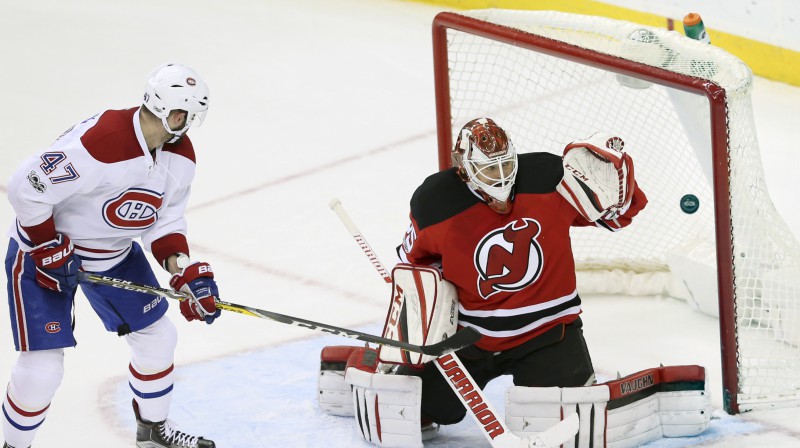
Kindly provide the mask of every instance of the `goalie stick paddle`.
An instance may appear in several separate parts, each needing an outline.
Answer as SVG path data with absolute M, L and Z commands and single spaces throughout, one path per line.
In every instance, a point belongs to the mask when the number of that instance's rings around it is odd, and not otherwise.
M 387 345 L 418 353 L 434 356 L 439 356 L 471 345 L 481 337 L 480 333 L 470 328 L 466 328 L 459 331 L 452 336 L 438 343 L 427 345 L 415 345 L 327 324 L 228 302 L 217 299 L 216 306 L 220 309 L 300 327 L 320 332 L 382 345 Z M 157 295 L 165 298 L 183 301 L 188 299 L 187 295 L 171 290 L 80 271 L 78 275 L 79 280 L 85 282 L 139 292 L 145 294 Z
M 579 418 L 577 413 L 573 413 L 565 419 L 533 437 L 527 438 L 522 438 L 512 433 L 497 412 L 486 398 L 482 391 L 455 353 L 451 353 L 440 356 L 433 361 L 451 388 L 472 417 L 493 448 L 506 448 L 557 447 L 574 438 L 579 428 Z
M 573 414 L 532 438 L 522 438 L 512 433 L 488 400 L 482 390 L 473 379 L 455 352 L 439 355 L 433 362 L 439 370 L 456 395 L 473 418 L 480 429 L 493 448 L 532 448 L 536 447 L 555 448 L 574 438 L 579 429 L 579 418 L 577 414 Z M 345 211 L 338 199 L 333 198 L 329 205 L 337 214 L 354 237 L 358 235 L 356 241 L 387 283 L 392 283 L 392 279 Z M 453 337 L 459 335 L 459 330 Z

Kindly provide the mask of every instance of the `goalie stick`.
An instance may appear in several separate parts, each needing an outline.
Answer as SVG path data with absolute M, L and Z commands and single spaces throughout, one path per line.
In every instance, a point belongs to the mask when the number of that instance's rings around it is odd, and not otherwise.
M 382 276 L 385 282 L 391 284 L 392 279 L 388 272 L 352 220 L 342 206 L 341 202 L 338 198 L 334 198 L 329 202 L 329 206 L 337 215 L 341 221 L 367 256 L 380 275 Z
M 300 327 L 320 332 L 382 345 L 387 345 L 397 347 L 401 349 L 433 356 L 439 356 L 463 348 L 472 344 L 480 338 L 480 334 L 473 329 L 469 328 L 462 329 L 451 337 L 435 344 L 425 345 L 414 345 L 353 330 L 334 326 L 322 323 L 228 302 L 217 299 L 215 305 L 220 309 Z M 80 281 L 160 296 L 165 298 L 183 301 L 189 299 L 186 294 L 167 289 L 151 286 L 130 281 L 79 271 L 78 276 Z
M 565 419 L 533 437 L 529 438 L 519 437 L 512 433 L 488 400 L 482 390 L 473 379 L 455 352 L 438 356 L 433 362 L 480 429 L 493 448 L 512 448 L 557 447 L 574 438 L 579 429 L 579 418 L 577 413 L 572 414 Z M 348 229 L 354 236 L 358 234 L 357 242 L 386 282 L 391 283 L 391 277 L 342 207 L 340 201 L 335 198 L 330 201 L 330 206 Z M 463 329 L 453 336 L 457 336 Z

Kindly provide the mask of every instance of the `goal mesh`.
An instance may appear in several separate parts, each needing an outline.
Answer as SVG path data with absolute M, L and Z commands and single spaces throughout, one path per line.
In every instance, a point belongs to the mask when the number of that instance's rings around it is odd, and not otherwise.
M 573 229 L 573 248 L 579 269 L 656 273 L 642 281 L 646 290 L 659 278 L 669 278 L 669 253 L 690 253 L 692 248 L 706 243 L 713 248 L 712 265 L 721 259 L 718 277 L 708 279 L 720 293 L 725 397 L 728 412 L 796 402 L 800 396 L 800 247 L 774 208 L 765 186 L 751 109 L 752 72 L 742 61 L 720 49 L 668 31 L 610 19 L 546 11 L 481 10 L 437 15 L 434 28 L 441 169 L 449 165 L 449 152 L 455 135 L 464 123 L 479 116 L 490 116 L 506 129 L 520 152 L 545 151 L 560 154 L 566 144 L 601 130 L 621 136 L 633 158 L 637 180 L 650 202 L 633 226 L 619 233 L 601 232 L 596 229 Z M 692 202 L 700 201 L 698 210 L 690 214 Z M 736 349 L 724 350 L 729 341 Z

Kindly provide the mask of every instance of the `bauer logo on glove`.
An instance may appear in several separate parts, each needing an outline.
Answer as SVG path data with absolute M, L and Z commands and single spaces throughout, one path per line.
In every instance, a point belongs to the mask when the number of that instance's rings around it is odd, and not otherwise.
M 617 214 L 628 207 L 634 192 L 634 172 L 632 159 L 624 150 L 624 141 L 619 137 L 597 132 L 586 140 L 573 142 L 565 147 L 563 157 L 564 176 L 556 189 L 585 219 L 593 222 L 605 217 Z
M 195 262 L 187 264 L 180 272 L 173 275 L 170 281 L 170 286 L 176 291 L 187 293 L 190 297 L 180 303 L 180 311 L 188 321 L 203 320 L 210 325 L 220 314 L 220 310 L 216 308 L 216 299 L 219 295 L 218 288 L 214 279 L 213 271 L 208 263 L 200 262 Z

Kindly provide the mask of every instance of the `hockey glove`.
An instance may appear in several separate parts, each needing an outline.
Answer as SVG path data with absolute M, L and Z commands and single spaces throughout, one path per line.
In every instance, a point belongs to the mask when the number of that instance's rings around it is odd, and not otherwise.
M 209 264 L 204 262 L 195 262 L 173 275 L 170 281 L 170 286 L 176 291 L 188 293 L 191 298 L 180 302 L 180 311 L 188 321 L 203 320 L 210 325 L 219 316 L 221 311 L 216 308 L 215 301 L 219 294 L 212 270 Z
M 634 171 L 632 158 L 624 151 L 624 141 L 620 138 L 609 134 L 597 133 L 586 140 L 572 142 L 565 148 L 563 156 L 564 177 L 556 189 L 587 221 L 594 222 L 601 218 L 612 219 L 623 213 L 629 207 L 634 191 Z
M 36 282 L 43 288 L 59 292 L 74 290 L 78 284 L 77 274 L 81 267 L 81 260 L 74 252 L 74 247 L 70 239 L 65 235 L 57 234 L 54 239 L 36 246 L 29 254 L 36 266 Z

